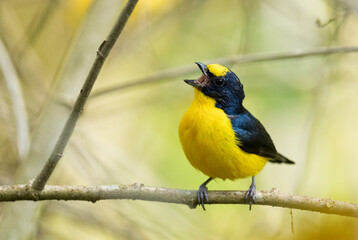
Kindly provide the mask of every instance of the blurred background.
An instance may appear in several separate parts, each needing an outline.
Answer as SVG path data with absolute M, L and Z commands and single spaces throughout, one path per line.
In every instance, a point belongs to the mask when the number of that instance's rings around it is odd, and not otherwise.
M 302 51 L 309 51 L 322 47 L 358 45 L 358 3 L 352 0 L 290 1 L 278 0 L 229 0 L 225 1 L 205 0 L 140 0 L 133 14 L 103 68 L 63 157 L 50 180 L 49 184 L 92 185 L 142 183 L 146 185 L 185 189 L 197 189 L 207 177 L 193 168 L 185 158 L 180 145 L 177 132 L 179 121 L 193 99 L 193 89 L 181 81 L 186 78 L 197 78 L 201 74 L 193 62 L 213 63 L 216 58 L 224 58 L 239 54 L 243 55 Z M 26 183 L 37 175 L 50 153 L 95 57 L 95 51 L 110 30 L 125 2 L 109 0 L 4 0 L 0 5 L 0 185 Z M 274 187 L 284 192 L 345 201 L 358 202 L 358 148 L 358 66 L 358 52 L 301 58 L 228 65 L 242 80 L 246 94 L 244 104 L 265 126 L 280 152 L 296 162 L 294 166 L 268 164 L 257 177 L 257 190 L 269 190 Z M 296 210 L 292 211 L 293 224 L 289 209 L 255 206 L 250 212 L 247 205 L 208 205 L 205 212 L 198 208 L 194 210 L 180 205 L 135 201 L 119 200 L 93 203 L 81 202 L 20 202 L 0 204 L 0 239 L 294 239 L 358 239 L 358 223 L 357 219 Z M 251 179 L 241 179 L 234 182 L 217 180 L 208 185 L 209 190 L 247 190 Z M 155 80 L 151 83 L 128 85 L 143 80 Z

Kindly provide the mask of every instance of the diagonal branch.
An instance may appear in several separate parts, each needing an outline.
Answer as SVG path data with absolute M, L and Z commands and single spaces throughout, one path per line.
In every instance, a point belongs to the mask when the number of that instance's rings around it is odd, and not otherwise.
M 76 125 L 76 124 L 85 104 L 96 80 L 105 60 L 106 59 L 128 20 L 136 5 L 139 0 L 129 0 L 121 13 L 113 28 L 104 42 L 101 45 L 97 51 L 97 55 L 78 97 L 68 119 L 50 156 L 42 170 L 32 184 L 32 188 L 38 190 L 42 190 L 50 177 L 60 159 Z
M 208 60 L 204 62 L 208 63 L 217 63 L 230 66 L 231 65 L 249 63 L 259 62 L 280 60 L 301 58 L 314 56 L 336 54 L 341 53 L 358 52 L 358 46 L 349 46 L 347 47 L 333 47 L 329 48 L 325 47 L 307 51 L 299 50 L 286 52 L 272 53 L 261 53 L 246 55 L 237 55 L 214 59 Z M 127 83 L 123 83 L 96 91 L 91 96 L 91 98 L 98 97 L 110 93 L 123 90 L 135 86 L 158 82 L 167 81 L 173 78 L 184 75 L 193 73 L 197 71 L 197 67 L 192 64 L 189 65 L 172 68 L 157 72 L 147 76 L 131 80 Z
M 0 186 L 0 202 L 26 200 L 32 201 L 53 200 L 66 200 L 89 201 L 94 202 L 107 199 L 127 199 L 182 204 L 187 205 L 191 208 L 195 208 L 197 204 L 197 191 L 193 190 L 185 190 L 154 187 L 148 187 L 141 184 L 134 184 L 130 185 L 115 185 L 93 186 L 47 186 L 40 192 L 33 189 L 28 185 Z M 358 204 L 328 199 L 315 198 L 307 196 L 299 196 L 280 192 L 274 188 L 270 191 L 257 191 L 256 196 L 256 204 L 295 209 L 312 211 L 317 212 L 358 218 Z M 246 191 L 209 191 L 208 195 L 211 202 L 206 204 L 245 204 L 244 199 Z

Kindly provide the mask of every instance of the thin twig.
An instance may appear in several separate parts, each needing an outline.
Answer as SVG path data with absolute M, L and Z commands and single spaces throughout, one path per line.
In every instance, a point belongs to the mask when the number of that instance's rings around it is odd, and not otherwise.
M 28 152 L 30 144 L 29 130 L 28 125 L 28 119 L 24 101 L 21 89 L 20 81 L 16 72 L 15 68 L 9 55 L 5 47 L 1 38 L 0 39 L 0 68 L 3 74 L 8 90 L 10 98 L 12 103 L 12 107 L 16 125 L 17 139 L 17 146 L 19 157 L 20 159 L 24 159 Z
M 274 53 L 261 53 L 246 55 L 238 55 L 208 60 L 204 63 L 216 63 L 228 66 L 239 64 L 259 62 L 280 60 L 287 59 L 291 59 L 308 57 L 312 56 L 327 55 L 341 53 L 358 52 L 358 46 L 350 46 L 348 47 L 335 47 L 329 48 L 325 47 L 307 51 L 299 50 L 286 52 Z M 135 86 L 158 82 L 167 81 L 173 78 L 193 73 L 198 71 L 197 67 L 192 64 L 190 65 L 182 66 L 168 69 L 154 73 L 144 77 L 133 79 L 117 85 L 94 92 L 91 96 L 91 98 L 98 97 L 110 93 L 123 90 Z
M 191 208 L 197 207 L 197 191 L 193 190 L 185 190 L 155 187 L 148 187 L 141 184 L 137 183 L 130 185 L 115 185 L 93 186 L 47 186 L 41 191 L 34 190 L 28 185 L 0 186 L 0 202 L 26 200 L 34 201 L 51 200 L 64 200 L 89 201 L 94 202 L 107 199 L 122 199 L 141 200 L 158 202 L 182 204 L 187 205 Z M 346 216 L 358 218 L 358 204 L 328 199 L 315 198 L 307 196 L 299 196 L 280 192 L 275 188 L 270 191 L 257 191 L 255 204 L 312 211 L 316 212 Z M 206 204 L 245 204 L 244 199 L 246 191 L 208 191 L 210 202 Z
M 91 91 L 104 62 L 119 36 L 138 1 L 139 0 L 129 0 L 121 13 L 113 28 L 109 34 L 106 40 L 102 42 L 102 43 L 97 51 L 97 55 L 78 97 L 68 119 L 50 156 L 43 168 L 32 184 L 32 188 L 38 190 L 42 190 L 55 168 L 60 159 L 76 125 L 78 119 L 81 113 Z

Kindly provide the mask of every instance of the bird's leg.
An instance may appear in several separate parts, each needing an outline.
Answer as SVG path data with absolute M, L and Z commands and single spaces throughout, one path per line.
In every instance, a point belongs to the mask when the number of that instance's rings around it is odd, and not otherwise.
M 249 197 L 249 210 L 251 210 L 252 203 L 256 202 L 255 201 L 256 193 L 255 176 L 252 177 L 252 182 L 249 189 L 248 190 L 245 196 L 244 200 L 246 203 L 246 201 Z
M 203 184 L 200 185 L 198 192 L 198 204 L 202 206 L 203 210 L 205 210 L 204 198 L 207 203 L 209 202 L 209 199 L 207 193 L 207 189 L 206 185 L 212 180 L 214 179 L 210 177 L 210 178 L 206 180 Z

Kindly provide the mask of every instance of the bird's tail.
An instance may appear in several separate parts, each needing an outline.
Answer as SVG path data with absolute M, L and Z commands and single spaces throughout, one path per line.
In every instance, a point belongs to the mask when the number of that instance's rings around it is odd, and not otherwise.
M 279 153 L 277 153 L 275 157 L 269 160 L 270 162 L 275 163 L 282 163 L 291 164 L 295 164 L 295 162 L 290 160 L 284 156 Z

